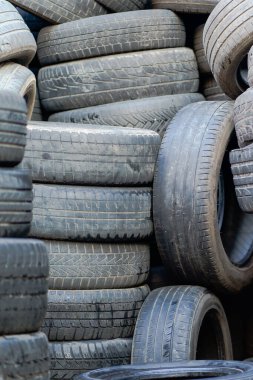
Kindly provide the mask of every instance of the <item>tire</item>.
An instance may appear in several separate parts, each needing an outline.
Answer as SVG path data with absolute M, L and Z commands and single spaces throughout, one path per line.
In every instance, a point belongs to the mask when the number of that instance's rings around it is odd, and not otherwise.
M 49 66 L 40 70 L 39 75 L 39 88 L 43 107 L 49 112 L 61 111 L 110 103 L 127 100 L 163 95 L 168 95 L 182 93 L 197 92 L 199 83 L 197 65 L 193 50 L 186 48 L 175 48 L 124 54 L 77 61 L 69 63 Z
M 229 161 L 228 152 L 237 146 L 233 132 L 234 128 L 233 119 L 233 102 L 200 102 L 187 106 L 179 112 L 170 124 L 164 137 L 157 163 L 154 187 L 153 211 L 156 237 L 160 254 L 169 274 L 174 278 L 174 283 L 193 283 L 197 285 L 207 286 L 219 292 L 238 292 L 251 282 L 253 270 L 252 250 L 253 244 L 253 216 L 241 212 L 237 203 Z
M 210 293 L 207 289 L 195 286 L 174 286 L 162 288 L 152 291 L 145 301 L 138 317 L 133 340 L 132 351 L 132 364 L 157 363 L 193 360 L 203 360 L 208 358 L 214 360 L 232 360 L 233 356 L 232 351 L 232 346 L 228 323 L 226 317 L 223 307 L 217 297 Z
M 221 0 L 209 17 L 204 27 L 203 39 L 206 56 L 214 76 L 224 93 L 232 99 L 236 99 L 248 86 L 243 77 L 242 71 L 246 62 L 247 55 L 252 45 L 253 41 L 252 11 L 253 5 L 251 0 Z
M 46 316 L 41 329 L 48 337 L 49 341 L 74 341 L 106 339 L 129 338 L 133 336 L 135 324 L 142 305 L 149 292 L 148 286 L 136 287 L 138 288 L 124 289 L 100 290 L 50 290 L 48 294 L 48 307 Z
M 28 65 L 32 60 L 36 53 L 37 48 L 35 40 L 32 34 L 28 28 L 20 15 L 13 5 L 7 1 L 1 0 L 0 3 L 0 44 L 1 48 L 0 53 L 0 62 L 12 60 L 24 65 Z
M 46 336 L 42 333 L 35 333 L 35 334 L 0 336 L 0 366 L 4 379 L 23 380 L 50 380 L 49 368 L 50 366 L 48 344 Z
M 48 284 L 47 280 L 49 269 L 47 252 L 44 244 L 38 241 L 25 239 L 1 239 L 0 244 L 0 334 L 16 334 L 33 332 L 39 330 L 45 316 L 47 308 L 47 294 Z
M 52 241 L 44 241 L 48 249 L 50 262 L 50 269 L 49 288 L 56 290 L 86 290 L 107 289 L 128 288 L 141 285 L 147 280 L 150 266 L 150 252 L 149 245 L 139 244 L 94 244 L 70 242 Z
M 19 13 L 22 17 L 24 21 L 33 34 L 38 33 L 41 29 L 46 27 L 50 25 L 48 22 L 37 16 L 18 7 L 15 9 L 17 9 Z
M 184 46 L 186 37 L 184 24 L 179 17 L 172 12 L 164 10 L 147 10 L 116 14 L 111 14 L 94 18 L 83 19 L 61 25 L 48 27 L 41 31 L 38 38 L 38 54 L 41 65 L 44 66 L 56 63 L 65 62 L 74 60 L 115 54 L 154 49 L 180 47 Z
M 116 125 L 124 127 L 149 129 L 159 133 L 162 138 L 167 126 L 167 125 L 181 108 L 190 103 L 196 102 L 204 100 L 204 97 L 200 94 L 191 93 L 193 94 L 181 94 L 155 97 L 137 100 L 133 100 L 92 107 L 57 113 L 50 116 L 49 121 L 56 122 L 89 124 L 102 125 Z
M 248 68 L 248 83 L 250 87 L 253 87 L 253 49 L 251 48 L 248 54 L 248 60 L 247 64 Z
M 20 95 L 24 97 L 26 101 L 27 105 L 28 113 L 28 117 L 30 120 L 33 110 L 35 101 L 36 91 L 36 80 L 34 74 L 27 68 L 15 63 L 9 62 L 0 64 L 0 86 L 1 90 L 8 90 Z
M 34 184 L 33 221 L 31 231 L 31 236 L 48 239 L 70 240 L 77 241 L 114 241 L 133 241 L 147 238 L 153 233 L 153 227 L 151 215 L 151 188 L 108 188 L 72 186 L 46 185 L 42 185 Z
M 239 148 L 243 148 L 253 143 L 253 114 L 252 110 L 253 100 L 253 89 L 249 88 L 246 92 L 241 95 L 236 99 L 234 107 L 234 120 L 235 126 L 238 142 Z
M 31 120 L 34 121 L 43 121 L 43 118 L 41 106 L 39 96 L 38 90 L 36 87 L 36 94 L 34 106 L 32 115 Z
M 165 267 L 161 265 L 162 266 L 155 266 L 151 267 L 148 282 L 147 282 L 151 290 L 152 290 L 170 285 L 169 277 L 167 271 Z
M 26 126 L 27 122 L 26 115 L 27 111 L 25 102 L 22 97 L 11 92 L 3 90 L 0 94 L 0 166 L 13 166 L 17 165 L 22 161 L 24 154 L 26 142 Z
M 77 375 L 88 371 L 94 369 L 114 366 L 117 365 L 125 365 L 130 363 L 132 339 L 115 339 L 113 340 L 81 341 L 81 342 L 50 343 L 51 367 L 51 379 L 72 379 Z
M 239 149 L 233 150 L 230 154 L 230 159 L 231 167 L 233 175 L 234 182 L 237 198 L 239 205 L 242 211 L 249 213 L 253 213 L 253 145 L 249 145 L 249 146 L 243 149 Z
M 152 183 L 154 175 L 154 170 L 161 142 L 159 135 L 152 131 L 139 130 L 131 128 L 126 128 L 89 125 L 85 126 L 81 125 L 42 122 L 28 125 L 27 143 L 25 155 L 22 166 L 31 169 L 33 181 L 37 182 L 84 185 L 143 185 Z
M 18 169 L 0 169 L 0 190 L 1 194 L 0 213 L 0 237 L 18 237 L 27 235 L 30 229 L 30 225 L 32 218 L 32 180 L 29 172 Z
M 202 90 L 206 100 L 211 101 L 222 101 L 231 100 L 228 96 L 224 94 L 224 93 L 213 77 L 208 77 L 203 80 L 202 86 Z
M 87 17 L 95 16 L 107 13 L 105 9 L 94 0 L 66 0 L 63 6 L 62 0 L 40 0 L 39 4 L 36 0 L 10 0 L 13 4 L 46 20 L 53 24 L 59 24 Z
M 98 0 L 98 2 L 110 10 L 116 12 L 120 12 L 135 11 L 140 9 L 144 9 L 147 4 L 148 4 L 148 0 Z
M 198 65 L 199 71 L 200 73 L 205 74 L 211 74 L 211 70 L 206 57 L 203 44 L 203 35 L 204 25 L 206 24 L 202 24 L 196 28 L 194 33 L 193 40 L 193 49 L 195 53 Z
M 194 13 L 198 14 L 200 13 L 207 14 L 211 12 L 218 3 L 221 0 L 198 0 L 197 2 L 192 0 L 152 0 L 153 7 L 156 8 L 169 9 L 176 12 L 190 13 Z

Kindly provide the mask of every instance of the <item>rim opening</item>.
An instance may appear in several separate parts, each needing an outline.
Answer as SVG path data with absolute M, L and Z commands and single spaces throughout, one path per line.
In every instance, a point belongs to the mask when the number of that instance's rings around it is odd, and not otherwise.
M 246 55 L 240 63 L 237 70 L 237 81 L 238 85 L 243 92 L 249 87 L 248 80 L 248 56 Z

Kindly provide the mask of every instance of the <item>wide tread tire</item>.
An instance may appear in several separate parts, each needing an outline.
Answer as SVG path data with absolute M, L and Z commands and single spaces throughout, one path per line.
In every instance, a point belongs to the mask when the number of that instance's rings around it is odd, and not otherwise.
M 213 77 L 206 77 L 208 78 L 204 78 L 202 83 L 201 84 L 203 93 L 207 101 L 222 101 L 231 100 L 222 90 Z
M 207 14 L 211 12 L 218 3 L 220 1 L 218 0 L 168 0 L 152 0 L 153 7 L 156 8 L 169 9 L 176 12 L 190 13 L 194 13 L 198 14 L 200 13 Z
M 116 12 L 120 12 L 135 11 L 140 9 L 144 9 L 147 4 L 148 4 L 148 0 L 98 0 L 98 2 L 110 10 Z
M 253 143 L 253 89 L 249 87 L 249 89 L 237 98 L 234 105 L 234 118 L 235 126 L 238 142 L 239 148 L 243 148 Z
M 176 48 L 172 49 L 157 49 L 157 50 L 115 55 L 105 57 L 95 58 L 50 66 L 41 69 L 39 73 L 39 89 L 43 107 L 49 112 L 54 112 L 80 108 L 104 104 L 155 96 L 194 92 L 198 92 L 199 78 L 196 59 L 192 50 L 188 48 Z
M 83 241 L 130 241 L 148 238 L 153 233 L 153 226 L 151 214 L 151 200 L 152 196 L 151 188 L 114 188 L 92 187 L 49 185 L 44 185 L 34 184 L 33 220 L 31 231 L 31 236 L 48 239 Z
M 193 41 L 193 49 L 195 53 L 200 73 L 205 74 L 211 74 L 211 70 L 206 57 L 204 49 L 203 40 L 203 35 L 204 25 L 206 24 L 201 24 L 203 25 L 198 26 L 194 32 Z

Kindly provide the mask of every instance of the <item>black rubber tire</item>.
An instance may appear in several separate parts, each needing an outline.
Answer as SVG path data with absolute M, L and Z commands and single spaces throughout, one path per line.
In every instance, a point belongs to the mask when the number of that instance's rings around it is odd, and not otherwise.
M 147 4 L 148 4 L 148 0 L 97 0 L 98 2 L 110 10 L 116 12 L 120 12 L 135 11 L 140 9 L 144 9 Z
M 34 184 L 33 220 L 31 231 L 31 236 L 48 239 L 83 241 L 109 241 L 133 241 L 147 238 L 153 233 L 153 225 L 151 215 L 151 204 L 152 192 L 151 188 L 114 188 L 48 185 L 44 185 Z
M 167 272 L 166 268 L 162 265 L 158 266 L 152 266 L 150 269 L 149 277 L 147 283 L 149 286 L 151 290 L 171 285 L 170 279 Z
M 162 138 L 168 122 L 175 116 L 177 112 L 187 104 L 204 100 L 204 97 L 200 94 L 191 93 L 189 94 L 182 94 L 163 96 L 159 96 L 150 98 L 120 102 L 92 107 L 57 113 L 50 116 L 49 121 L 56 122 L 89 124 L 102 125 L 116 125 L 124 127 L 139 128 L 152 130 L 159 133 Z
M 233 133 L 234 129 L 233 118 L 233 102 L 200 102 L 187 106 L 179 112 L 170 124 L 164 137 L 158 159 L 154 184 L 154 197 L 153 201 L 155 230 L 160 255 L 168 269 L 169 274 L 174 277 L 174 283 L 202 285 L 220 292 L 238 292 L 252 281 L 253 267 L 252 249 L 253 245 L 253 216 L 243 213 L 238 206 L 234 189 L 232 174 L 229 169 L 229 156 L 228 152 L 237 146 Z M 218 190 L 220 179 L 220 172 L 224 181 L 224 211 L 221 223 L 218 219 Z
M 48 27 L 41 31 L 38 38 L 38 54 L 39 60 L 42 66 L 80 59 L 123 53 L 153 49 L 181 47 L 185 45 L 185 41 L 186 37 L 184 24 L 178 16 L 172 12 L 167 10 L 146 10 L 140 11 L 116 14 L 112 14 L 84 19 L 60 25 Z
M 32 121 L 43 121 L 43 115 L 40 102 L 39 93 L 37 87 L 36 90 L 36 94 L 34 106 L 33 111 L 31 118 Z
M 156 132 L 129 128 L 100 126 L 41 122 L 28 125 L 27 130 L 27 144 L 24 159 L 22 163 L 22 167 L 31 169 L 33 180 L 35 182 L 84 185 L 143 185 L 152 183 L 154 175 L 154 170 L 161 142 L 160 136 Z
M 195 53 L 198 65 L 199 71 L 201 73 L 206 75 L 207 74 L 211 74 L 211 70 L 206 57 L 204 49 L 203 40 L 203 35 L 204 25 L 206 24 L 201 24 L 195 29 L 193 39 L 193 49 Z
M 52 241 L 44 241 L 47 247 L 49 254 L 50 269 L 49 288 L 57 290 L 84 290 L 107 289 L 128 288 L 141 285 L 147 280 L 150 267 L 150 252 L 149 245 L 139 244 L 95 244 L 70 242 Z
M 243 148 L 253 143 L 253 112 L 252 108 L 253 104 L 253 89 L 249 87 L 249 89 L 237 98 L 234 105 L 234 120 L 235 126 L 238 142 L 239 148 Z
M 10 91 L 2 90 L 0 94 L 0 166 L 13 166 L 17 165 L 22 161 L 24 154 L 26 142 L 26 130 L 27 118 L 26 116 L 27 110 L 25 102 L 21 96 L 17 95 Z
M 0 5 L 0 44 L 1 48 L 0 53 L 0 62 L 12 60 L 24 65 L 28 65 L 32 60 L 36 54 L 37 46 L 34 38 L 32 34 L 22 18 L 16 9 L 9 1 L 1 0 Z
M 49 341 L 74 341 L 106 339 L 129 338 L 133 336 L 136 321 L 142 305 L 149 293 L 149 288 L 146 284 L 145 286 L 127 289 L 97 290 L 49 290 L 48 297 L 48 304 L 47 313 L 43 323 L 41 329 L 48 337 Z
M 253 8 L 253 4 L 251 0 L 221 0 L 210 15 L 205 25 L 203 36 L 203 40 L 206 56 L 213 74 L 217 82 L 222 89 L 224 93 L 232 99 L 236 99 L 248 87 L 243 79 L 240 75 L 240 68 L 248 53 L 252 45 L 253 37 L 252 12 Z
M 54 343 L 49 344 L 51 360 L 51 379 L 53 380 L 60 379 L 72 379 L 77 375 L 93 369 L 122 365 L 130 364 L 132 340 L 130 339 L 115 339 L 113 340 L 101 340 L 76 342 Z
M 36 0 L 9 0 L 14 4 L 25 10 L 34 14 L 48 21 L 53 24 L 59 24 L 87 17 L 95 16 L 108 13 L 105 9 L 94 0 L 65 0 L 64 3 L 60 0 L 40 0 L 39 2 Z
M 224 94 L 224 93 L 220 87 L 212 76 L 205 78 L 203 78 L 203 80 L 201 83 L 202 90 L 206 100 L 211 101 L 220 101 L 231 100 L 228 96 Z
M 223 307 L 218 298 L 208 291 L 207 289 L 195 286 L 175 286 L 171 287 L 165 287 L 152 291 L 146 299 L 140 312 L 137 321 L 133 339 L 131 364 L 157 363 L 193 360 L 203 360 L 207 359 L 214 360 L 233 360 L 232 346 L 228 323 L 226 317 Z
M 29 239 L 0 239 L 0 335 L 11 334 L 27 333 L 39 330 L 45 316 L 47 308 L 47 297 L 48 283 L 47 279 L 49 271 L 48 257 L 46 247 L 42 242 Z
M 17 169 L 0 169 L 0 190 L 1 194 L 0 213 L 0 237 L 16 237 L 25 236 L 29 233 L 32 216 L 32 182 L 30 173 L 28 171 Z
M 198 14 L 200 13 L 207 14 L 211 12 L 218 3 L 221 0 L 167 0 L 152 0 L 152 3 L 154 8 L 158 8 L 169 9 L 176 12 L 190 13 L 194 13 Z
M 230 152 L 230 159 L 231 167 L 233 175 L 234 182 L 237 198 L 239 205 L 242 211 L 249 213 L 253 213 L 253 145 L 249 145 L 248 147 L 241 149 L 237 149 Z
M 197 65 L 195 56 L 192 50 L 188 48 L 174 48 L 123 54 L 77 61 L 64 64 L 49 66 L 40 70 L 39 75 L 39 87 L 42 104 L 45 109 L 49 112 L 61 111 L 110 103 L 154 96 L 194 92 L 198 92 L 199 79 Z
M 49 380 L 50 376 L 49 372 L 50 362 L 47 338 L 43 333 L 36 333 L 34 334 L 18 335 L 0 336 L 0 366 L 4 380 L 10 379 L 17 380 Z

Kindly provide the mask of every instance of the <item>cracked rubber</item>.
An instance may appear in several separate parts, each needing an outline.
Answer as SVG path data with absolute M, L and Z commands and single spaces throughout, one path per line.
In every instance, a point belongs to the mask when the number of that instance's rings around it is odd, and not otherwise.
M 156 8 L 162 8 L 169 9 L 176 12 L 189 13 L 194 13 L 198 14 L 200 13 L 207 14 L 211 12 L 217 4 L 218 4 L 219 0 L 169 0 L 152 0 L 153 7 Z
M 253 143 L 253 113 L 252 109 L 253 103 L 253 89 L 249 87 L 249 89 L 237 98 L 234 105 L 234 118 L 235 126 L 238 142 L 239 148 L 243 148 Z

